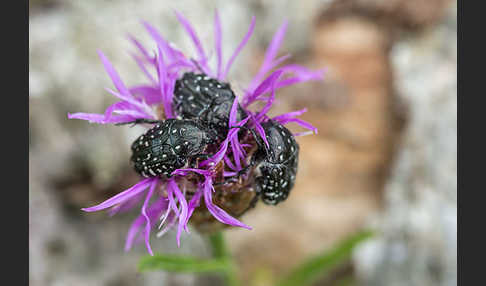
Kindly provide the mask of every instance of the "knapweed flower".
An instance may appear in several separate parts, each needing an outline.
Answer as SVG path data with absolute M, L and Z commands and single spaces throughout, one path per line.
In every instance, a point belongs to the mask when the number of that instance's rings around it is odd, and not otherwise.
M 287 25 L 286 21 L 275 34 L 265 54 L 264 60 L 259 70 L 247 87 L 238 94 L 228 105 L 230 109 L 228 117 L 219 118 L 228 122 L 219 123 L 227 128 L 218 129 L 211 155 L 203 160 L 195 160 L 196 164 L 182 166 L 168 173 L 166 165 L 152 169 L 140 165 L 140 173 L 145 177 L 132 187 L 95 206 L 82 209 L 88 213 L 108 209 L 111 215 L 131 209 L 140 203 L 142 204 L 140 214 L 131 225 L 126 238 L 126 250 L 130 249 L 137 238 L 144 241 L 149 253 L 153 254 L 149 241 L 151 230 L 158 227 L 158 237 L 177 226 L 177 244 L 180 245 L 180 238 L 183 231 L 189 232 L 188 223 L 192 217 L 199 222 L 214 219 L 226 225 L 252 229 L 237 219 L 245 209 L 235 210 L 238 201 L 254 202 L 255 191 L 251 184 L 254 167 L 250 162 L 257 149 L 263 146 L 281 149 L 283 145 L 290 146 L 289 152 L 295 152 L 293 137 L 317 132 L 316 127 L 296 117 L 307 111 L 305 109 L 291 112 L 270 118 L 266 115 L 275 101 L 276 92 L 281 88 L 305 81 L 322 79 L 323 70 L 313 71 L 295 64 L 282 65 L 289 55 L 277 57 L 278 50 L 283 40 Z M 252 18 L 248 31 L 225 65 L 222 56 L 222 30 L 217 11 L 214 20 L 214 50 L 216 57 L 216 67 L 211 69 L 207 54 L 193 27 L 178 11 L 176 16 L 188 34 L 198 53 L 193 57 L 188 57 L 170 43 L 149 23 L 142 23 L 157 45 L 157 50 L 150 52 L 134 37 L 129 37 L 138 52 L 131 54 L 143 73 L 148 77 L 148 83 L 127 87 L 104 54 L 98 51 L 102 62 L 116 89 L 107 91 L 120 99 L 106 109 L 105 114 L 80 113 L 68 114 L 68 118 L 85 120 L 101 124 L 111 124 L 163 122 L 172 119 L 181 120 L 183 116 L 179 114 L 174 105 L 175 89 L 178 81 L 191 72 L 196 77 L 195 82 L 213 79 L 224 83 L 235 59 L 251 37 L 255 26 L 255 17 Z M 309 130 L 295 134 L 285 133 L 281 125 L 294 122 Z M 275 127 L 283 134 L 276 142 L 269 142 L 268 130 L 274 130 L 266 126 Z M 249 106 L 258 101 L 265 103 L 262 109 L 253 112 Z M 280 186 L 285 187 L 290 181 L 281 179 Z M 144 141 L 142 136 L 136 142 L 148 144 L 153 141 Z M 271 203 L 274 193 L 270 192 L 268 199 Z M 283 172 L 275 169 L 276 177 Z M 238 118 L 240 108 L 244 118 Z M 196 85 L 196 92 L 204 92 Z M 290 175 L 293 184 L 295 172 Z M 132 151 L 140 150 L 132 146 Z M 175 149 L 182 147 L 178 144 Z

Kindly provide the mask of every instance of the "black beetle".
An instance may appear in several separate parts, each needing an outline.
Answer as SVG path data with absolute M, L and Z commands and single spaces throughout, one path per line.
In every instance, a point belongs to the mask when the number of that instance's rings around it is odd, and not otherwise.
M 265 132 L 269 144 L 268 148 L 261 139 L 257 139 L 258 148 L 251 158 L 250 166 L 256 166 L 255 171 L 254 187 L 257 194 L 262 197 L 262 201 L 266 204 L 275 205 L 287 198 L 294 185 L 298 166 L 299 146 L 291 132 L 281 124 L 271 119 L 261 124 Z
M 131 159 L 134 164 L 135 171 L 145 177 L 154 177 L 164 175 L 169 178 L 172 172 L 177 169 L 182 168 L 189 164 L 194 164 L 197 159 L 207 159 L 210 155 L 206 152 L 210 146 L 216 144 L 216 134 L 202 122 L 195 120 L 188 120 L 168 119 L 164 121 L 140 119 L 130 123 L 146 123 L 157 124 L 144 134 L 138 137 L 132 144 L 131 149 L 133 153 Z
M 203 73 L 196 74 L 192 72 L 188 72 L 175 82 L 174 94 L 172 106 L 180 118 L 187 119 L 199 119 L 207 123 L 212 129 L 216 130 L 219 140 L 223 139 L 227 135 L 228 129 L 229 114 L 233 103 L 235 99 L 235 95 L 229 84 L 210 77 Z M 247 116 L 247 112 L 238 104 L 236 121 L 240 121 Z

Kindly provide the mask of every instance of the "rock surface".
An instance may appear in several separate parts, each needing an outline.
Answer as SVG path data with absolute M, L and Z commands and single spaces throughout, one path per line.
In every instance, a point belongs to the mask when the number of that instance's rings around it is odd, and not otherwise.
M 400 144 L 401 148 L 385 188 L 385 209 L 374 220 L 381 234 L 379 237 L 362 245 L 355 256 L 357 272 L 365 285 L 457 285 L 457 73 L 457 32 L 456 7 L 452 6 L 449 11 L 446 18 L 436 27 L 398 42 L 394 47 L 391 54 L 392 64 L 396 73 L 396 82 L 397 88 L 409 107 L 409 122 Z

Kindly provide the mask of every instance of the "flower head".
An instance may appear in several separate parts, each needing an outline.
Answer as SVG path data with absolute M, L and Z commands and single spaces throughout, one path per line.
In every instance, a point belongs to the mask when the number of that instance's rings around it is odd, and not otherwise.
M 250 83 L 241 93 L 241 101 L 236 97 L 232 103 L 228 121 L 228 131 L 223 137 L 212 156 L 198 163 L 195 168 L 189 167 L 175 170 L 170 175 L 162 177 L 158 176 L 143 179 L 128 189 L 95 206 L 82 209 L 87 212 L 91 212 L 110 209 L 110 215 L 130 209 L 142 201 L 140 214 L 131 225 L 126 238 L 126 251 L 131 248 L 138 235 L 138 240 L 144 240 L 149 253 L 153 254 L 149 241 L 151 230 L 157 228 L 159 237 L 173 227 L 177 227 L 177 244 L 180 245 L 180 238 L 183 231 L 189 232 L 188 223 L 197 210 L 208 213 L 216 220 L 227 225 L 252 229 L 234 217 L 240 214 L 230 215 L 223 209 L 221 199 L 216 204 L 213 195 L 230 196 L 237 194 L 237 199 L 242 199 L 250 189 L 240 184 L 214 184 L 239 174 L 248 166 L 248 158 L 255 149 L 257 140 L 243 140 L 239 134 L 242 128 L 254 129 L 263 140 L 264 145 L 269 146 L 263 123 L 271 119 L 283 125 L 293 121 L 310 131 L 294 134 L 295 136 L 318 132 L 314 126 L 296 117 L 307 111 L 304 109 L 269 118 L 267 114 L 274 102 L 277 91 L 281 88 L 301 82 L 322 79 L 323 70 L 313 71 L 298 65 L 282 65 L 289 55 L 277 58 L 278 50 L 282 43 L 287 26 L 286 21 L 275 34 L 265 54 L 264 60 L 259 70 Z M 225 81 L 235 59 L 251 37 L 255 26 L 255 17 L 252 18 L 248 31 L 231 56 L 225 64 L 222 54 L 222 34 L 221 23 L 217 11 L 214 20 L 214 49 L 216 57 L 216 67 L 212 68 L 209 64 L 206 52 L 194 28 L 180 13 L 176 12 L 176 16 L 189 36 L 196 49 L 195 58 L 189 58 L 171 44 L 149 23 L 142 22 L 146 29 L 157 45 L 157 51 L 149 52 L 135 37 L 129 36 L 138 52 L 131 55 L 147 78 L 149 83 L 127 87 L 104 54 L 98 51 L 101 60 L 116 89 L 106 89 L 120 100 L 106 108 L 105 114 L 79 113 L 68 114 L 68 118 L 85 120 L 101 124 L 120 124 L 132 122 L 142 119 L 155 120 L 164 120 L 178 117 L 177 111 L 173 109 L 174 88 L 178 79 L 188 72 L 201 72 L 220 81 Z M 254 112 L 248 108 L 257 101 L 265 102 L 263 108 Z M 237 121 L 238 104 L 246 111 L 247 117 Z

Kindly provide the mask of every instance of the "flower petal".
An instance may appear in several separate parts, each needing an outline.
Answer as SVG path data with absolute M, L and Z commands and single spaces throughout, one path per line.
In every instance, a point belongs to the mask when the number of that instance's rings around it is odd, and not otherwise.
M 205 202 L 206 206 L 209 211 L 217 220 L 221 222 L 229 225 L 236 226 L 244 228 L 251 230 L 252 228 L 226 213 L 226 212 L 217 206 L 212 202 L 212 189 L 213 189 L 211 177 L 207 177 L 203 186 L 204 188 L 204 194 Z
M 150 219 L 151 225 L 154 226 L 157 221 L 157 217 L 159 217 L 162 212 L 166 209 L 168 209 L 168 200 L 164 197 L 160 197 L 160 199 L 152 204 L 148 209 L 147 213 Z M 146 221 L 144 216 L 141 213 L 134 221 L 131 226 L 127 234 L 125 246 L 125 252 L 130 250 L 137 235 L 144 221 Z
M 151 228 L 151 222 L 146 210 L 149 201 L 152 196 L 152 195 L 157 184 L 157 180 L 152 180 L 150 188 L 143 205 L 141 211 L 142 216 L 144 217 L 146 222 L 145 229 L 145 244 L 150 255 L 153 256 L 153 252 L 150 245 L 149 241 Z
M 222 80 L 221 76 L 222 74 L 222 33 L 221 24 L 219 16 L 217 9 L 215 12 L 214 21 L 214 30 L 215 48 L 217 63 L 217 71 L 216 75 L 217 79 Z
M 143 191 L 156 179 L 152 178 L 148 178 L 139 182 L 130 188 L 101 203 L 95 206 L 87 208 L 82 208 L 82 210 L 88 212 L 92 212 L 102 210 L 110 207 L 116 204 L 122 203 L 134 197 L 138 194 Z
M 139 67 L 149 79 L 153 84 L 156 84 L 156 81 L 152 74 L 146 68 L 144 63 L 140 57 L 132 53 L 131 54 L 132 58 L 134 59 Z
M 270 44 L 265 54 L 264 60 L 257 74 L 253 79 L 249 85 L 249 91 L 253 91 L 255 86 L 260 82 L 268 71 L 274 66 L 273 64 L 274 58 L 275 58 L 283 40 L 288 24 L 286 20 L 277 31 L 274 35 Z
M 201 190 L 195 193 L 191 199 L 188 206 L 188 213 L 185 224 L 187 225 L 188 222 L 194 211 L 200 204 L 200 199 L 203 193 L 203 191 Z
M 315 127 L 311 124 L 310 123 L 305 121 L 301 119 L 295 118 L 292 118 L 283 120 L 278 121 L 282 124 L 285 124 L 290 122 L 294 122 L 300 125 L 305 128 L 310 130 L 316 134 L 317 134 L 318 131 L 316 127 Z
M 264 129 L 261 125 L 259 121 L 255 119 L 256 118 L 252 116 L 252 119 L 255 127 L 257 131 L 268 148 L 269 148 L 269 144 L 267 139 L 266 136 Z M 254 139 L 257 140 L 257 138 Z
M 130 96 L 130 94 L 127 88 L 112 65 L 106 57 L 101 51 L 102 50 L 98 50 L 98 53 L 104 66 L 106 71 L 112 80 L 113 83 L 122 96 L 126 98 Z
M 188 207 L 187 202 L 184 196 L 176 183 L 174 178 L 171 178 L 168 183 L 168 188 L 171 188 L 176 197 L 179 202 L 181 209 L 181 214 L 177 217 L 179 218 L 179 222 L 177 234 L 176 238 L 178 247 L 180 247 L 180 238 L 182 231 L 182 229 L 186 227 L 185 226 L 187 221 L 188 211 Z
M 133 208 L 140 202 L 143 197 L 143 193 L 140 193 L 131 199 L 125 202 L 114 206 L 110 209 L 108 213 L 110 217 L 113 216 L 118 213 L 122 213 L 132 209 Z
M 251 20 L 251 23 L 249 27 L 248 31 L 238 46 L 235 50 L 227 63 L 221 78 L 222 80 L 225 79 L 234 61 L 240 52 L 246 44 L 250 38 L 254 30 L 255 24 L 255 17 L 253 16 Z
M 283 73 L 284 72 L 280 70 L 276 70 L 278 71 L 275 71 L 271 74 L 258 86 L 256 88 L 252 93 L 248 93 L 244 95 L 243 103 L 244 107 L 246 107 L 253 103 L 254 101 L 258 99 L 259 96 L 266 93 L 270 88 L 278 79 Z
M 267 102 L 260 112 L 255 116 L 256 121 L 261 121 L 262 117 L 263 119 L 264 117 L 271 107 L 272 106 L 275 99 L 276 85 L 276 83 L 278 79 L 282 73 L 282 71 L 278 71 L 273 74 L 277 74 L 276 75 L 271 83 L 271 95 Z
M 118 116 L 114 116 L 109 119 L 106 119 L 104 114 L 84 113 L 68 113 L 68 119 L 77 119 L 86 120 L 90 122 L 90 123 L 107 124 L 112 124 L 128 122 L 132 121 L 136 119 L 131 116 L 127 115 Z
M 151 36 L 161 47 L 164 52 L 164 53 L 168 58 L 170 63 L 177 61 L 181 61 L 185 60 L 185 58 L 184 54 L 180 51 L 174 48 L 170 45 L 169 44 L 154 27 L 147 22 L 143 21 L 142 22 L 142 23 Z
M 160 103 L 162 100 L 162 95 L 159 89 L 152 86 L 146 85 L 137 85 L 139 86 L 134 86 L 129 89 L 132 94 L 136 96 L 140 96 L 146 103 L 150 105 L 154 105 Z
M 205 73 L 210 74 L 210 70 L 207 65 L 207 57 L 205 53 L 202 45 L 194 29 L 190 23 L 182 14 L 175 10 L 176 16 L 190 37 L 196 49 L 197 53 L 199 57 L 198 62 L 201 66 L 203 69 Z
M 303 109 L 286 113 L 273 117 L 272 119 L 276 121 L 282 120 L 290 118 L 295 118 L 293 117 L 299 116 L 306 112 L 307 112 L 307 108 L 303 108 Z

